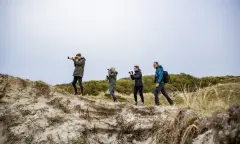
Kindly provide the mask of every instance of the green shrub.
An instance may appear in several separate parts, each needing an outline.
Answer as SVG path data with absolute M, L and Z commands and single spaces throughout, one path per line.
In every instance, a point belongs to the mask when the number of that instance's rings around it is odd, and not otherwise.
M 182 74 L 170 74 L 171 79 L 169 83 L 165 85 L 166 90 L 172 92 L 179 91 L 177 92 L 182 92 L 186 90 L 189 92 L 193 92 L 199 89 L 199 88 L 203 88 L 221 83 L 238 82 L 240 82 L 240 76 L 231 76 L 211 77 L 207 77 L 199 78 L 192 76 L 188 74 L 180 73 Z M 91 81 L 85 82 L 83 83 L 84 89 L 84 93 L 86 94 L 95 96 L 102 92 L 106 92 L 108 89 L 108 85 L 107 81 L 101 80 L 99 81 Z M 122 78 L 117 81 L 116 92 L 123 94 L 127 94 L 128 95 L 133 93 L 134 81 L 133 81 L 129 78 Z M 154 75 L 150 75 L 148 76 L 143 76 L 144 92 L 145 93 L 151 93 L 153 92 L 155 88 L 155 84 L 153 83 L 154 79 Z M 64 91 L 69 93 L 73 93 L 73 89 L 71 84 L 60 84 L 62 85 L 57 85 L 56 87 Z

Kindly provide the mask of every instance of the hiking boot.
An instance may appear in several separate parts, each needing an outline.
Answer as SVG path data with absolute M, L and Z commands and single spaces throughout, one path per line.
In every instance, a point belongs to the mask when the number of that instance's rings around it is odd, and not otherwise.
M 138 105 L 138 103 L 136 102 L 134 102 L 134 105 Z

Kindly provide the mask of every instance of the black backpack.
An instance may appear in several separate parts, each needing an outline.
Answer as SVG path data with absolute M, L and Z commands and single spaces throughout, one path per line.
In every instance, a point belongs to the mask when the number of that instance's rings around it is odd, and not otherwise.
M 170 80 L 170 76 L 167 71 L 163 71 L 163 79 L 164 83 L 168 83 Z

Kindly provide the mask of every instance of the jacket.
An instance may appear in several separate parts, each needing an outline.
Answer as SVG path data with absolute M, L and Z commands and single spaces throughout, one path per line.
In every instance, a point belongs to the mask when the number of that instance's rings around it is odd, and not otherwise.
M 156 82 L 160 84 L 164 83 L 163 78 L 163 67 L 160 65 L 159 65 L 156 70 L 155 77 Z
M 86 60 L 84 57 L 80 59 L 81 60 L 75 59 L 74 62 L 75 69 L 73 75 L 74 76 L 76 76 L 83 77 L 84 73 L 85 62 Z
M 132 76 L 131 74 L 131 79 L 134 80 L 135 80 L 135 86 L 143 86 L 142 77 L 142 75 L 141 70 L 139 70 L 135 71 L 135 72 Z
M 115 90 L 116 87 L 116 83 L 117 77 L 118 72 L 110 72 L 109 70 L 108 74 L 107 79 L 109 83 L 109 90 Z

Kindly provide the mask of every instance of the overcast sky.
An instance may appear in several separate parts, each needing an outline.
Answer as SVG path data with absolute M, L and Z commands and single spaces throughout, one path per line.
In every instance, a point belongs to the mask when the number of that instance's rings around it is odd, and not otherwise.
M 118 70 L 119 74 L 118 78 L 127 77 L 129 72 L 136 64 L 140 66 L 144 75 L 154 74 L 152 63 L 157 60 L 170 73 L 179 73 L 183 72 L 189 74 L 199 77 L 206 76 L 229 75 L 240 75 L 240 0 L 0 0 L 0 73 L 16 76 L 33 80 L 42 80 L 51 84 L 68 83 L 72 81 L 72 74 L 74 69 L 73 62 L 67 59 L 67 56 L 73 56 L 77 53 L 81 53 L 87 59 L 85 72 L 84 81 L 105 79 L 106 69 L 113 66 Z

